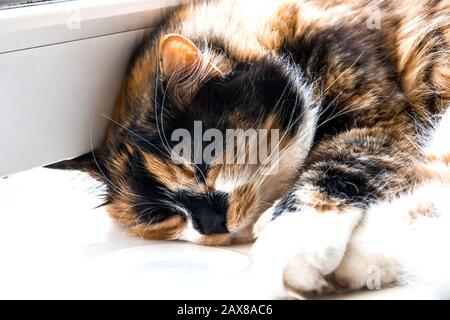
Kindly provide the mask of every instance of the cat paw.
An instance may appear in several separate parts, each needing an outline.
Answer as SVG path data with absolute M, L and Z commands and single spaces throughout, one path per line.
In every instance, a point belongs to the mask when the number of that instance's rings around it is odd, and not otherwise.
M 305 299 L 333 292 L 334 288 L 330 282 L 324 277 L 318 269 L 310 265 L 301 257 L 295 257 L 288 262 L 283 271 L 283 285 L 287 296 L 298 299 Z
M 342 261 L 352 226 L 347 226 L 349 216 L 343 218 L 342 213 L 336 213 L 332 212 L 320 213 L 311 208 L 302 208 L 300 212 L 280 212 L 271 208 L 262 215 L 262 223 L 258 227 L 257 233 L 258 237 L 252 249 L 252 270 L 259 283 L 264 283 L 263 288 L 271 297 L 305 299 L 317 295 L 327 294 L 335 291 L 335 287 L 329 280 Z M 276 219 L 269 218 L 274 212 L 278 212 Z M 343 232 L 344 227 L 348 227 L 347 231 Z
M 266 228 L 273 219 L 275 210 L 279 202 L 279 200 L 274 203 L 274 205 L 263 213 L 256 222 L 253 227 L 253 235 L 255 239 L 259 237 L 260 233 Z
M 252 260 L 252 270 L 255 277 L 267 294 L 275 298 L 287 298 L 304 299 L 327 292 L 331 292 L 332 288 L 326 278 L 319 269 L 310 263 L 317 259 L 318 252 L 311 252 L 307 247 L 307 242 L 303 240 L 297 231 L 298 219 L 295 213 L 288 213 L 269 223 L 268 219 L 273 210 L 270 210 L 262 216 L 264 227 L 258 226 L 258 238 L 253 247 L 251 252 Z

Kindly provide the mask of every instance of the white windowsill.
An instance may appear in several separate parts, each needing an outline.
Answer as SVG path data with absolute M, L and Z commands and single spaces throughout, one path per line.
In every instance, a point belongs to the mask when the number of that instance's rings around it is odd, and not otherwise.
M 0 10 L 0 53 L 7 52 L 40 46 L 65 42 L 105 35 L 115 33 L 141 29 L 153 26 L 161 14 L 161 10 L 179 4 L 181 0 L 78 0 L 63 2 L 37 5 L 26 7 Z

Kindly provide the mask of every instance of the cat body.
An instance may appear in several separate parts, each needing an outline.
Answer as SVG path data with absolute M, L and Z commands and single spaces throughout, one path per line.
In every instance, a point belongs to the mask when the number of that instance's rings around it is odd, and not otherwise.
M 403 1 L 213 0 L 184 4 L 170 13 L 156 29 L 142 39 L 133 56 L 120 93 L 105 143 L 94 154 L 95 163 L 83 157 L 82 165 L 107 185 L 107 204 L 112 216 L 131 232 L 148 239 L 178 239 L 208 245 L 220 245 L 257 239 L 254 250 L 255 272 L 272 284 L 278 294 L 294 293 L 297 297 L 341 287 L 357 289 L 367 286 L 367 277 L 378 271 L 381 286 L 405 282 L 409 257 L 402 256 L 403 246 L 390 246 L 396 234 L 407 234 L 408 239 L 425 238 L 424 232 L 409 229 L 442 214 L 442 197 L 448 189 L 447 165 L 437 174 L 423 138 L 450 103 L 449 1 Z M 229 129 L 240 130 L 235 137 L 240 138 L 249 130 L 278 130 L 277 153 L 269 153 L 264 163 L 221 163 L 217 155 L 235 155 L 236 148 L 219 148 L 210 161 L 174 160 L 174 150 L 178 148 L 177 132 L 193 134 L 200 122 L 203 138 L 191 141 L 193 150 L 204 152 L 211 136 L 226 135 Z M 252 148 L 268 143 L 244 136 L 251 142 L 244 145 L 244 157 L 255 152 Z M 437 161 L 447 154 L 437 146 Z M 275 141 L 275 134 L 270 133 L 267 141 Z M 417 241 L 403 241 L 406 247 Z M 434 136 L 443 136 L 438 129 Z
M 327 281 L 317 273 L 304 271 L 302 278 L 321 292 L 345 292 L 349 290 L 364 289 L 376 290 L 398 284 L 406 286 L 420 298 L 448 298 L 450 282 L 447 273 L 450 266 L 450 257 L 446 254 L 450 236 L 449 231 L 450 223 L 450 164 L 449 158 L 450 112 L 446 111 L 442 118 L 437 119 L 434 126 L 421 136 L 424 159 L 414 164 L 418 179 L 408 192 L 402 193 L 388 201 L 380 201 L 369 206 L 359 224 L 353 231 L 346 245 L 345 253 L 338 267 L 328 275 Z M 270 217 L 262 217 L 257 225 L 257 229 L 263 230 L 257 242 L 253 248 L 254 270 L 258 277 L 265 279 L 263 287 L 274 296 L 281 297 L 288 295 L 301 298 L 308 297 L 308 291 L 303 291 L 303 295 L 298 295 L 299 291 L 285 284 L 298 284 L 299 274 L 303 261 L 326 257 L 331 253 L 323 249 L 306 258 L 301 256 L 297 244 L 311 241 L 318 233 L 322 239 L 315 241 L 333 242 L 334 231 L 337 226 L 328 225 L 336 221 L 329 219 L 320 224 L 319 230 L 312 228 L 313 223 L 305 219 L 301 219 L 293 213 L 287 213 L 276 223 L 266 224 L 273 214 L 270 210 L 264 214 Z M 298 232 L 302 223 L 305 227 L 302 233 Z

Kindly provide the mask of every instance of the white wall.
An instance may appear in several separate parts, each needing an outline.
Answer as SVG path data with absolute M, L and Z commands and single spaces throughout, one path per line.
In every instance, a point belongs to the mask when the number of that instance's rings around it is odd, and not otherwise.
M 101 141 L 108 121 L 107 116 L 111 114 L 117 92 L 129 58 L 137 39 L 145 29 L 154 25 L 164 8 L 176 4 L 178 0 L 161 0 L 157 1 L 139 0 L 81 0 L 0 11 L 0 176 L 83 154 Z

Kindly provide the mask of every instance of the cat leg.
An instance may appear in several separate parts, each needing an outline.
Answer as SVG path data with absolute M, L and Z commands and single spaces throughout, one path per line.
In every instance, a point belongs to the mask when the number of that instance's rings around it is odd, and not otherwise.
M 307 207 L 294 211 L 279 206 L 270 210 L 265 214 L 272 214 L 278 210 L 284 210 L 281 215 L 271 222 L 260 234 L 252 250 L 253 269 L 259 279 L 267 279 L 267 289 L 275 296 L 282 297 L 286 295 L 286 290 L 295 296 L 299 293 L 303 296 L 328 292 L 334 289 L 326 279 L 339 265 L 345 252 L 346 246 L 353 230 L 360 220 L 363 213 L 361 209 L 349 210 L 345 212 L 320 212 L 313 208 Z
M 448 233 L 449 227 L 450 161 L 450 111 L 447 111 L 426 136 L 424 148 L 424 160 L 415 164 L 419 182 L 411 192 L 405 193 L 392 200 L 374 204 L 366 211 L 364 220 L 354 232 L 343 261 L 335 272 L 335 278 L 350 289 L 366 288 L 371 289 L 378 289 L 394 283 L 402 285 L 414 285 L 426 283 L 429 288 L 435 288 L 436 283 L 447 283 L 448 260 L 445 254 L 449 237 Z
M 412 166 L 411 146 L 401 141 L 398 132 L 384 129 L 354 129 L 318 146 L 312 153 L 296 183 L 288 193 L 262 216 L 255 228 L 258 238 L 252 251 L 253 269 L 257 277 L 266 281 L 268 288 L 277 296 L 285 296 L 287 292 L 298 297 L 304 297 L 310 294 L 318 294 L 333 290 L 333 286 L 329 279 L 341 263 L 354 230 L 362 221 L 367 207 L 374 202 L 391 197 L 411 184 Z

